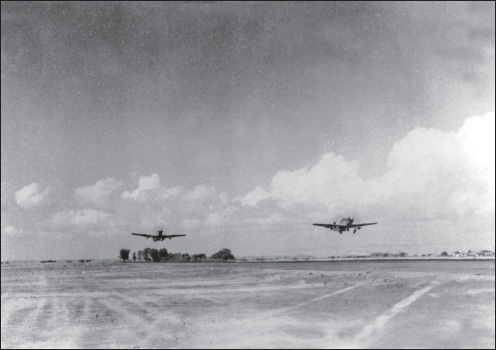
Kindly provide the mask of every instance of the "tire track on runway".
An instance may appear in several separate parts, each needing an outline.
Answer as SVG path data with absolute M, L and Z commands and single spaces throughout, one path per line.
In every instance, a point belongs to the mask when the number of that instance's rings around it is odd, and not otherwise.
M 165 343 L 168 346 L 175 346 L 178 339 L 184 336 L 186 332 L 184 328 L 185 323 L 167 308 L 159 307 L 158 308 L 148 307 L 142 302 L 123 293 L 115 293 L 111 296 L 115 301 L 108 301 L 111 305 L 116 307 L 117 311 L 122 315 L 122 319 L 127 326 L 132 325 L 135 332 L 139 328 L 132 323 L 137 321 L 142 330 L 138 333 L 144 335 L 142 341 L 149 347 L 163 346 Z M 132 318 L 133 321 L 129 322 Z
M 277 310 L 273 312 L 271 312 L 266 316 L 264 317 L 268 317 L 281 314 L 295 309 L 308 304 L 337 295 L 341 294 L 359 287 L 360 286 L 364 284 L 362 283 L 358 283 L 358 284 L 351 286 L 345 288 L 325 295 L 306 301 L 289 307 Z
M 71 322 L 76 325 L 81 322 L 84 318 L 84 313 L 86 306 L 87 302 L 87 298 L 71 297 L 68 301 L 69 306 L 68 311 L 68 316 L 69 322 Z
M 34 326 L 35 330 L 40 330 L 45 329 L 48 324 L 50 324 L 52 316 L 54 316 L 53 309 L 53 303 L 52 299 L 48 299 L 46 297 L 43 306 L 36 315 L 36 320 Z
M 96 303 L 111 312 L 119 323 L 116 327 L 108 330 L 104 341 L 108 341 L 117 339 L 126 344 L 133 344 L 134 346 L 150 348 L 151 347 L 174 347 L 177 345 L 176 340 L 181 330 L 179 325 L 174 325 L 168 321 L 164 324 L 157 320 L 153 322 L 149 322 L 140 315 L 125 307 L 121 308 L 115 301 L 104 300 L 100 300 Z
M 428 286 L 418 290 L 408 297 L 402 300 L 387 311 L 379 316 L 372 322 L 366 326 L 364 328 L 354 339 L 357 348 L 371 347 L 369 346 L 380 337 L 382 331 L 390 320 L 398 314 L 405 310 L 409 306 L 440 283 L 441 282 L 435 281 Z
M 128 310 L 129 313 L 133 313 L 137 316 L 141 318 L 149 324 L 153 324 L 155 322 L 155 318 L 153 314 L 153 310 L 135 301 L 136 299 L 131 298 L 126 295 L 122 293 L 113 293 L 112 298 L 119 302 L 123 305 L 123 309 Z
M 13 300 L 8 297 L 8 294 L 4 295 L 2 295 L 1 314 L 2 314 L 1 321 L 1 329 L 3 334 L 3 330 L 8 323 L 9 323 L 8 320 L 11 316 L 13 312 L 12 313 L 12 308 Z
M 13 316 L 8 322 L 6 334 L 11 337 L 10 341 L 12 345 L 3 344 L 5 340 L 4 337 L 4 330 L 2 328 L 2 347 L 23 347 L 22 344 L 32 340 L 38 333 L 37 323 L 43 309 L 47 303 L 46 299 L 43 298 L 35 301 L 34 306 L 15 310 Z
M 78 302 L 74 304 L 76 307 L 77 323 L 74 328 L 74 341 L 78 348 L 112 348 L 118 338 L 114 336 L 116 330 L 124 328 L 124 325 L 120 325 L 117 316 L 114 312 L 103 305 L 100 301 L 101 299 L 96 297 L 84 296 L 81 301 L 78 297 Z
M 22 303 L 15 300 L 11 300 L 2 307 L 1 327 L 2 339 L 2 344 L 5 340 L 6 336 L 10 337 L 24 327 L 24 324 L 28 321 L 31 314 L 36 312 L 37 308 L 41 307 L 38 303 L 32 300 L 28 300 Z M 28 305 L 21 305 L 23 304 L 30 304 Z M 4 346 L 2 345 L 2 349 Z
M 115 305 L 114 302 L 102 299 L 94 302 L 102 310 L 106 310 L 106 312 L 111 314 L 111 317 L 116 319 L 116 321 L 126 329 L 126 333 L 136 339 L 145 340 L 148 336 L 148 324 L 145 319 L 142 318 L 137 315 L 130 312 L 125 308 L 121 310 L 118 305 Z

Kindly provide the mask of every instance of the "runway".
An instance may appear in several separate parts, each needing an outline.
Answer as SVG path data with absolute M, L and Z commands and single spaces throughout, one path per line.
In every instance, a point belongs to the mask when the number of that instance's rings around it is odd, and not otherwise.
M 263 348 L 495 348 L 495 289 L 494 260 L 434 261 L 392 261 L 349 261 L 262 263 L 123 263 L 104 261 L 86 263 L 68 262 L 46 263 L 33 262 L 2 264 L 1 290 L 2 320 L 1 348 Z

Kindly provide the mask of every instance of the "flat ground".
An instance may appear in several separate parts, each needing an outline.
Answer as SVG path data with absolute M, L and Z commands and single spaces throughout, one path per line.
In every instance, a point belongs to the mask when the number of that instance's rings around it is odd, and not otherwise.
M 324 262 L 171 264 L 98 262 L 84 263 L 14 263 L 1 265 L 1 348 L 139 348 L 143 347 L 162 348 L 281 348 L 495 348 L 495 260 L 453 261 L 401 261 L 338 261 Z

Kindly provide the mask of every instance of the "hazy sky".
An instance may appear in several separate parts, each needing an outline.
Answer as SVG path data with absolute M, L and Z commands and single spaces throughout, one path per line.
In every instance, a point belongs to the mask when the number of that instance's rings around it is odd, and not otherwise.
M 445 249 L 494 249 L 495 189 L 494 142 L 495 74 L 495 11 L 494 2 L 170 3 L 69 2 L 1 2 L 1 99 L 2 259 L 49 258 L 116 258 L 120 248 L 168 247 L 169 251 L 211 254 L 227 246 L 235 255 L 278 254 L 309 254 L 322 256 L 379 251 L 439 252 Z M 351 214 L 359 221 L 380 221 L 377 225 L 346 236 L 310 225 L 314 222 L 328 222 Z M 162 226 L 166 233 L 187 233 L 186 237 L 158 244 L 131 236 L 130 232 L 153 233 Z

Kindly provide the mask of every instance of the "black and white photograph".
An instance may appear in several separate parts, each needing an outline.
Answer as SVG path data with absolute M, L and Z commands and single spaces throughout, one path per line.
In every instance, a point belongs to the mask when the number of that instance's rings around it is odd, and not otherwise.
M 230 2 L 182 1 L 1 1 L 1 348 L 256 349 L 358 349 L 495 349 L 495 2 L 483 1 L 248 1 Z

